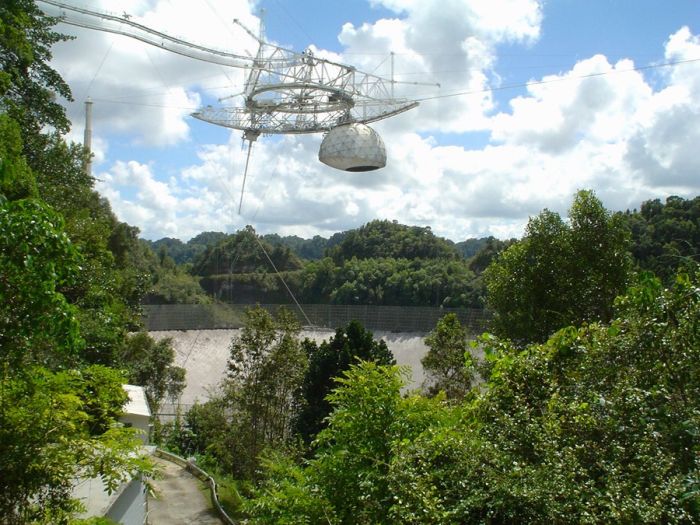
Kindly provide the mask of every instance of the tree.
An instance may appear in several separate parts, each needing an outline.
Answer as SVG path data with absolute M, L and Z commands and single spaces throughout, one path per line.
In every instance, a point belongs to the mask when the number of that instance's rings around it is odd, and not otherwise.
M 172 339 L 168 338 L 157 341 L 144 331 L 126 337 L 119 354 L 118 360 L 127 371 L 129 381 L 134 384 L 143 386 L 152 412 L 157 413 L 161 404 L 166 397 L 177 399 L 185 387 L 185 369 L 173 365 L 175 354 L 172 344 Z
M 346 371 L 329 399 L 333 405 L 327 428 L 319 434 L 315 455 L 299 466 L 280 454 L 267 459 L 265 480 L 245 507 L 253 523 L 415 523 L 419 524 L 484 523 L 696 523 L 700 518 L 700 485 L 698 457 L 700 450 L 700 269 L 692 276 L 680 275 L 671 289 L 664 289 L 659 281 L 647 274 L 616 301 L 614 318 L 608 325 L 591 323 L 558 331 L 544 343 L 522 347 L 487 334 L 480 340 L 493 367 L 486 384 L 462 404 L 447 405 L 440 400 L 401 395 L 400 370 L 364 362 Z
M 195 260 L 191 271 L 194 275 L 205 276 L 236 273 L 262 273 L 274 271 L 264 252 L 269 256 L 278 271 L 299 269 L 302 265 L 300 259 L 292 253 L 288 247 L 278 245 L 273 247 L 263 240 L 259 239 L 257 233 L 250 225 L 235 234 L 229 236 L 220 241 L 214 246 L 208 246 L 202 254 Z M 261 244 L 265 249 L 261 249 Z
M 381 258 L 412 259 L 458 259 L 458 253 L 452 244 L 434 235 L 428 227 L 407 226 L 399 224 L 395 221 L 376 220 L 370 222 L 358 229 L 347 232 L 340 243 L 333 245 L 329 242 L 330 248 L 326 252 L 338 265 L 354 257 L 358 259 Z
M 521 343 L 534 341 L 543 342 L 558 328 L 585 322 L 608 321 L 612 315 L 614 298 L 625 290 L 631 271 L 628 234 L 620 218 L 607 212 L 591 191 L 579 191 L 569 211 L 570 224 L 566 224 L 556 213 L 545 210 L 529 221 L 524 238 L 501 254 L 486 270 L 487 304 L 494 314 L 493 329 L 495 333 Z
M 647 276 L 617 301 L 617 315 L 609 326 L 595 324 L 562 329 L 545 343 L 521 348 L 489 336 L 481 341 L 495 366 L 487 387 L 463 416 L 464 425 L 438 428 L 417 438 L 396 463 L 391 484 L 396 491 L 395 519 L 399 522 L 432 523 L 526 522 L 531 523 L 694 523 L 700 516 L 697 452 L 700 448 L 698 410 L 700 368 L 698 364 L 700 298 L 697 275 L 692 279 L 681 277 L 671 290 L 664 290 L 658 281 Z
M 37 196 L 37 188 L 34 175 L 31 171 L 22 152 L 22 144 L 19 125 L 5 114 L 0 114 L 0 194 L 11 201 L 23 198 Z
M 20 124 L 25 139 L 30 139 L 30 135 L 36 135 L 46 126 L 50 126 L 61 132 L 68 132 L 69 124 L 62 106 L 54 100 L 57 95 L 71 101 L 70 89 L 57 72 L 50 67 L 52 45 L 70 38 L 51 30 L 57 20 L 45 16 L 33 0 L 5 0 L 0 8 L 0 110 L 8 115 Z M 24 144 L 29 149 L 30 144 Z
M 667 284 L 671 284 L 678 270 L 690 271 L 700 259 L 700 196 L 688 200 L 675 196 L 669 196 L 664 203 L 657 199 L 644 202 L 639 212 L 628 212 L 620 215 L 632 233 L 632 253 L 638 267 L 643 270 L 652 271 Z
M 76 478 L 101 476 L 110 491 L 115 490 L 119 483 L 142 471 L 148 471 L 149 467 L 137 454 L 138 442 L 130 430 L 115 428 L 115 419 L 124 401 L 120 374 L 101 367 L 80 368 L 79 353 L 84 345 L 75 309 L 60 292 L 61 287 L 68 286 L 76 277 L 82 260 L 63 230 L 61 217 L 40 201 L 28 199 L 8 201 L 0 196 L 0 379 L 0 515 L 5 523 L 64 523 L 80 505 L 70 497 Z
M 139 444 L 131 430 L 118 427 L 116 420 L 125 399 L 120 372 L 101 366 L 85 366 L 85 360 L 112 364 L 112 353 L 132 321 L 139 301 L 138 272 L 131 268 L 115 268 L 115 258 L 120 253 L 110 251 L 109 239 L 118 224 L 107 203 L 92 190 L 93 179 L 84 173 L 85 152 L 81 146 L 67 145 L 61 134 L 67 131 L 69 123 L 56 97 L 71 98 L 68 86 L 49 65 L 51 45 L 66 38 L 50 30 L 56 20 L 46 17 L 32 0 L 10 0 L 0 5 L 0 269 L 0 516 L 3 523 L 66 523 L 81 504 L 71 499 L 72 488 L 79 478 L 100 476 L 110 493 L 121 483 L 151 468 L 137 453 Z
M 429 400 L 416 395 L 404 397 L 400 391 L 406 383 L 407 370 L 399 367 L 361 361 L 346 370 L 336 382 L 336 389 L 327 397 L 334 408 L 328 418 L 328 426 L 318 434 L 315 455 L 301 466 L 292 464 L 289 458 L 276 454 L 265 461 L 265 478 L 253 499 L 244 505 L 253 523 L 355 523 L 359 524 L 400 523 L 391 519 L 392 507 L 395 503 L 394 490 L 387 482 L 396 454 L 402 447 L 430 428 L 431 424 L 439 423 L 448 412 L 438 400 Z
M 366 329 L 357 321 L 352 321 L 346 327 L 337 329 L 334 336 L 318 345 L 307 339 L 303 345 L 308 355 L 308 367 L 301 386 L 301 394 L 303 402 L 296 424 L 297 431 L 308 444 L 326 425 L 326 417 L 331 413 L 331 404 L 327 397 L 337 385 L 337 379 L 354 364 L 360 360 L 369 361 L 384 365 L 395 365 L 394 358 L 384 341 L 374 339 L 372 332 Z
M 467 333 L 455 314 L 448 314 L 439 320 L 434 330 L 426 337 L 425 342 L 429 349 L 426 355 L 420 360 L 428 378 L 426 384 L 428 393 L 434 395 L 443 390 L 448 399 L 455 400 L 461 400 L 471 388 L 473 377 L 473 364 L 468 349 Z
M 231 341 L 228 378 L 224 386 L 229 409 L 232 415 L 231 434 L 228 439 L 232 446 L 234 474 L 244 479 L 256 478 L 261 453 L 267 448 L 280 449 L 292 443 L 293 433 L 293 422 L 299 406 L 298 393 L 299 387 L 307 366 L 307 358 L 300 345 L 298 336 L 300 329 L 298 322 L 291 312 L 281 307 L 275 318 L 261 307 L 246 310 L 246 319 L 240 335 Z
M 68 286 L 76 279 L 81 258 L 63 231 L 61 218 L 40 201 L 33 200 L 3 201 L 0 196 L 0 313 L 0 360 L 13 368 L 20 368 L 30 363 L 52 366 L 57 364 L 74 362 L 83 343 L 80 333 L 75 310 L 60 291 L 61 287 Z

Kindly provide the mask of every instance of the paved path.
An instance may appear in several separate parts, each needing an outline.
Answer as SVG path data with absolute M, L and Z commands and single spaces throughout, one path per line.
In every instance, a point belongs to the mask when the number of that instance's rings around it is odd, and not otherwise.
M 149 497 L 149 504 L 148 524 L 153 525 L 187 525 L 191 524 L 214 525 L 221 525 L 221 522 L 212 506 L 208 490 L 203 490 L 204 484 L 180 466 L 160 458 L 154 457 L 162 473 L 162 478 L 157 480 L 153 483 L 156 493 L 156 497 Z

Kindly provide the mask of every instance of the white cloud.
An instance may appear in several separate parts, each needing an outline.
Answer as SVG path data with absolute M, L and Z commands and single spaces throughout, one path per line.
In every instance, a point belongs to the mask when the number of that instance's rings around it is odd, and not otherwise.
M 440 90 L 424 86 L 397 86 L 397 94 L 418 96 L 473 91 L 479 94 L 424 102 L 419 108 L 373 125 L 388 144 L 388 166 L 383 170 L 355 174 L 336 171 L 317 162 L 320 136 L 262 137 L 254 146 L 241 215 L 237 213 L 246 155 L 235 132 L 225 144 L 198 143 L 198 158 L 176 173 L 164 173 L 157 159 L 147 164 L 115 158 L 110 142 L 118 133 L 134 144 L 159 146 L 164 152 L 194 138 L 187 115 L 193 107 L 234 91 L 243 81 L 243 72 L 200 63 L 102 33 L 80 31 L 80 40 L 60 45 L 55 66 L 70 82 L 77 97 L 86 93 L 104 100 L 95 114 L 98 190 L 108 197 L 120 218 L 140 227 L 145 237 L 175 236 L 185 240 L 204 230 L 233 230 L 252 223 L 259 231 L 308 236 L 352 228 L 375 218 L 395 219 L 403 223 L 429 225 L 437 233 L 456 240 L 490 234 L 502 237 L 520 236 L 528 217 L 546 207 L 564 214 L 576 189 L 591 188 L 613 209 L 638 207 L 642 200 L 671 193 L 689 196 L 700 193 L 700 161 L 695 151 L 700 140 L 700 67 L 696 62 L 649 72 L 631 71 L 636 64 L 626 59 L 612 62 L 602 54 L 581 59 L 569 70 L 533 79 L 534 83 L 505 107 L 497 109 L 488 88 L 498 84 L 498 47 L 503 44 L 528 46 L 540 37 L 542 4 L 531 0 L 469 1 L 451 0 L 439 3 L 403 0 L 383 0 L 374 2 L 395 12 L 395 17 L 357 25 L 345 24 L 338 33 L 341 50 L 314 52 L 388 77 L 390 51 L 394 51 L 397 79 L 442 83 Z M 231 27 L 224 22 L 238 16 L 253 28 L 257 22 L 246 2 L 208 1 L 214 10 L 195 8 L 185 0 L 131 1 L 126 9 L 148 22 L 207 45 L 224 47 L 231 43 Z M 700 38 L 684 27 L 658 45 L 666 60 L 679 61 L 700 58 Z M 491 138 L 486 146 L 441 145 L 442 134 L 481 131 Z M 70 107 L 80 141 L 83 101 Z M 95 57 L 106 57 L 101 67 Z

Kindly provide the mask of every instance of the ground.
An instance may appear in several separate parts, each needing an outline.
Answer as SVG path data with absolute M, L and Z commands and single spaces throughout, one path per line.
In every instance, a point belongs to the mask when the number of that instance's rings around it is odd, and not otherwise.
M 189 524 L 218 525 L 222 523 L 212 505 L 208 491 L 204 490 L 204 484 L 180 466 L 159 458 L 153 458 L 161 469 L 162 477 L 153 482 L 157 497 L 149 497 L 149 505 L 148 524 L 153 525 L 184 525 Z

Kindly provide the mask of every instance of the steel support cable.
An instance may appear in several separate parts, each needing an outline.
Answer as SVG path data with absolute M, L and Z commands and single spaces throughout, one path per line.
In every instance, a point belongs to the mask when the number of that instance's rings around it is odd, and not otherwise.
M 286 289 L 290 296 L 308 324 L 308 326 L 315 328 L 317 326 L 312 323 L 301 305 L 298 301 L 274 263 L 265 249 L 257 234 L 255 234 L 255 239 L 266 258 Z M 236 248 L 236 255 L 231 265 L 231 270 L 232 270 L 241 252 L 238 245 Z M 225 185 L 223 185 L 230 197 L 233 197 L 228 189 Z M 229 271 L 229 276 L 230 278 L 233 272 Z M 260 208 L 255 212 L 256 217 Z M 229 284 L 233 284 L 231 280 Z
M 625 69 L 616 69 L 609 71 L 599 72 L 582 75 L 562 77 L 522 83 L 481 89 L 469 91 L 465 91 L 425 97 L 415 99 L 416 102 L 421 102 L 433 100 L 463 96 L 521 88 L 577 80 L 607 76 L 614 74 L 619 74 L 649 70 L 665 67 L 673 67 L 685 64 L 700 62 L 700 58 L 688 59 L 634 67 Z
M 306 320 L 309 326 L 314 328 L 316 327 L 310 320 L 306 314 L 302 307 L 289 287 L 274 263 L 268 254 L 260 240 L 258 235 L 255 235 L 255 238 L 259 246 L 279 278 L 292 298 L 294 302 Z
M 239 203 L 238 211 L 238 215 L 241 215 L 241 211 L 243 199 L 249 166 L 249 164 L 253 147 L 253 143 L 255 139 L 248 139 L 248 149 L 247 153 L 243 179 L 240 198 Z
M 194 341 L 193 341 L 181 366 L 183 368 L 185 367 L 190 357 L 199 338 L 201 331 L 202 330 L 197 330 L 196 333 L 197 331 Z M 179 399 L 178 401 L 178 406 L 179 404 Z
M 108 49 L 102 58 L 95 72 L 86 89 L 84 99 L 90 95 L 90 91 L 105 62 L 113 47 L 114 43 L 113 38 Z

